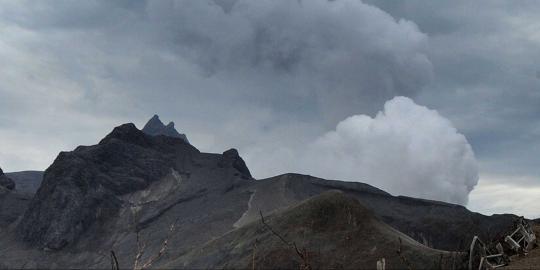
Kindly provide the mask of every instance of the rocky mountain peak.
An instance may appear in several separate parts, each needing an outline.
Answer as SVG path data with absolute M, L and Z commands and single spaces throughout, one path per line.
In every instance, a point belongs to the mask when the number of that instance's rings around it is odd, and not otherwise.
M 233 167 L 241 173 L 243 177 L 248 179 L 252 179 L 252 176 L 247 166 L 244 161 L 240 156 L 237 150 L 233 148 L 223 152 L 222 156 L 222 160 L 220 162 L 220 166 L 224 167 L 229 166 Z
M 183 139 L 185 142 L 189 143 L 189 142 L 185 134 L 181 134 L 175 129 L 175 125 L 172 121 L 165 125 L 163 123 L 160 119 L 156 113 L 146 124 L 142 130 L 146 134 L 154 136 L 161 135 Z
M 46 171 L 40 188 L 34 197 L 23 217 L 18 230 L 24 240 L 52 249 L 60 249 L 78 239 L 80 234 L 84 232 L 93 224 L 104 221 L 116 214 L 123 204 L 122 195 L 145 189 L 151 184 L 162 179 L 173 171 L 181 173 L 187 170 L 186 165 L 200 151 L 180 139 L 162 136 L 150 136 L 137 129 L 133 123 L 127 123 L 117 127 L 96 145 L 88 146 L 81 146 L 70 152 L 61 152 L 54 162 Z
M 146 195 L 139 195 L 152 193 L 153 198 L 167 198 L 162 201 L 156 199 L 148 200 L 156 204 L 142 210 L 140 221 L 133 226 L 146 226 L 157 219 L 175 205 L 186 200 L 211 193 L 222 194 L 245 185 L 249 185 L 252 179 L 250 172 L 236 150 L 232 149 L 220 155 L 200 152 L 194 147 L 178 137 L 149 135 L 138 129 L 131 122 L 114 128 L 109 134 L 96 145 L 78 147 L 73 151 L 60 153 L 54 162 L 45 172 L 42 184 L 30 203 L 17 228 L 18 233 L 23 240 L 36 246 L 58 251 L 69 245 L 77 243 L 84 233 L 96 228 L 122 214 L 122 210 L 134 203 L 145 205 Z M 158 122 L 158 118 L 154 117 L 152 122 Z
M 0 169 L 0 186 L 6 188 L 10 190 L 13 190 L 15 187 L 15 183 L 9 178 L 5 175 L 1 168 Z

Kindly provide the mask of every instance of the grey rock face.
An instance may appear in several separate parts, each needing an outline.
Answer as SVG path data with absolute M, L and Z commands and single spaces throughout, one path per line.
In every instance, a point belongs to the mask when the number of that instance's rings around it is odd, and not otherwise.
M 23 214 L 31 200 L 31 195 L 27 193 L 21 193 L 14 190 L 9 190 L 5 188 L 0 187 L 0 232 L 7 228 L 7 227 L 13 223 Z
M 104 244 L 97 240 L 108 242 L 124 230 L 141 230 L 162 233 L 162 226 L 169 224 L 172 213 L 178 213 L 188 225 L 181 230 L 194 231 L 183 238 L 193 240 L 186 242 L 186 246 L 202 241 L 207 241 L 211 234 L 191 225 L 194 220 L 204 220 L 208 224 L 213 224 L 211 230 L 223 232 L 229 229 L 229 225 L 239 218 L 241 211 L 233 211 L 238 207 L 244 207 L 243 198 L 250 196 L 244 191 L 239 193 L 242 187 L 250 184 L 253 180 L 245 164 L 236 151 L 229 151 L 222 155 L 202 153 L 181 138 L 166 136 L 150 136 L 139 130 L 132 124 L 125 124 L 116 128 L 96 145 L 90 146 L 79 146 L 73 152 L 61 152 L 54 162 L 45 172 L 43 181 L 16 229 L 20 238 L 36 247 L 58 250 L 70 250 L 63 247 L 85 247 L 88 242 L 95 246 Z M 133 245 L 126 249 L 118 250 L 119 254 L 130 251 Z M 220 206 L 233 207 L 225 212 Z M 234 201 L 230 205 L 227 201 Z
M 0 167 L 0 232 L 12 223 L 25 211 L 28 204 L 32 196 L 26 193 L 21 193 L 15 190 L 16 185 L 13 180 L 8 177 L 3 172 Z
M 15 188 L 15 184 L 12 179 L 8 178 L 4 173 L 0 167 L 0 187 L 1 187 L 5 188 L 9 190 L 13 190 Z
M 176 130 L 174 126 L 174 122 L 170 122 L 165 126 L 160 120 L 158 115 L 154 115 L 147 123 L 143 128 L 142 131 L 147 134 L 150 135 L 154 136 L 161 135 L 183 139 L 185 142 L 189 143 L 189 142 L 186 135 L 180 133 Z

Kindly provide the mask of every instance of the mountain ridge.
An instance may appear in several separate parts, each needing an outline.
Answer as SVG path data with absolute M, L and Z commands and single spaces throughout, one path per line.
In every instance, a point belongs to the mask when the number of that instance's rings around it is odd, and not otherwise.
M 239 243 L 253 243 L 253 233 L 260 232 L 260 214 L 277 218 L 286 223 L 290 216 L 288 210 L 315 200 L 327 192 L 338 191 L 349 200 L 338 197 L 338 201 L 354 200 L 354 207 L 368 211 L 377 224 L 384 224 L 414 240 L 413 246 L 424 246 L 419 250 L 430 249 L 453 251 L 463 251 L 475 234 L 489 240 L 490 232 L 503 230 L 512 223 L 515 215 L 489 216 L 471 212 L 462 206 L 434 201 L 392 195 L 382 190 L 364 183 L 329 180 L 301 174 L 285 174 L 256 181 L 236 149 L 231 149 L 219 154 L 201 152 L 181 138 L 162 135 L 149 135 L 129 123 L 115 128 L 96 145 L 79 147 L 69 152 L 61 152 L 53 163 L 45 172 L 43 182 L 26 209 L 18 208 L 11 213 L 0 231 L 0 260 L 6 268 L 69 268 L 75 266 L 94 268 L 106 268 L 110 266 L 109 256 L 103 256 L 103 250 L 114 250 L 121 266 L 132 265 L 138 250 L 137 238 L 143 242 L 146 250 L 140 260 L 146 260 L 161 249 L 163 241 L 168 240 L 167 258 L 156 263 L 156 267 L 182 267 L 204 261 L 208 254 L 194 252 L 204 250 L 209 243 L 235 235 L 248 238 L 238 239 Z M 214 256 L 223 260 L 236 258 L 235 252 L 248 253 L 251 247 L 229 250 L 225 244 L 222 249 L 212 248 Z M 337 241 L 335 234 L 323 234 L 319 243 Z M 244 265 L 246 256 L 239 256 L 237 263 L 230 261 L 231 265 Z M 373 257 L 350 265 L 372 264 Z M 251 232 L 246 236 L 236 234 L 244 229 Z M 424 258 L 414 255 L 421 261 L 431 260 L 431 255 Z M 385 248 L 394 248 L 395 242 L 391 241 Z M 175 230 L 168 234 L 171 224 L 175 224 Z M 270 252 L 275 256 L 283 251 Z M 290 259 L 283 264 L 290 265 Z M 330 199 L 328 207 L 333 207 Z M 17 203 L 12 200 L 9 205 Z

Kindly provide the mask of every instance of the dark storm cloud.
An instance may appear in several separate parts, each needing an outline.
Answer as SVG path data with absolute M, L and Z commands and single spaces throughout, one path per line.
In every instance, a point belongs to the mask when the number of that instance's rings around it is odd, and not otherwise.
M 14 144 L 21 129 L 27 130 L 29 138 L 20 144 L 29 145 L 33 137 L 46 138 L 53 136 L 66 143 L 48 144 L 64 148 L 95 141 L 115 123 L 144 118 L 156 112 L 174 118 L 190 137 L 200 138 L 201 149 L 219 151 L 230 145 L 244 148 L 257 142 L 294 142 L 304 136 L 316 136 L 346 117 L 356 113 L 375 113 L 386 100 L 396 95 L 415 96 L 432 76 L 431 64 L 425 55 L 427 38 L 411 21 L 397 20 L 379 9 L 354 0 L 340 1 L 282 1 L 89 1 L 13 2 L 3 3 L 1 10 L 2 39 L 0 54 L 4 64 L 0 87 L 3 108 L 18 113 L 2 114 L 2 123 L 12 123 L 10 128 L 4 130 L 6 144 Z M 33 162 L 43 168 L 52 158 L 51 149 L 39 154 L 40 161 Z M 285 130 L 295 130 L 295 139 L 282 139 L 277 136 Z M 8 165 L 11 160 L 4 151 L 2 158 Z M 31 166 L 18 163 L 13 168 Z M 30 152 L 40 148 L 28 146 Z
M 434 78 L 429 87 L 430 91 L 425 91 L 416 99 L 438 110 L 449 118 L 467 137 L 471 143 L 479 160 L 482 173 L 480 187 L 486 189 L 478 191 L 478 197 L 495 201 L 503 189 L 508 197 L 515 197 L 524 185 L 537 190 L 540 182 L 540 82 L 536 75 L 540 67 L 538 63 L 540 56 L 540 22 L 537 17 L 540 7 L 537 1 L 388 1 L 368 1 L 398 18 L 405 18 L 416 22 L 420 30 L 426 32 L 430 38 L 430 47 L 428 55 L 434 66 Z M 525 204 L 516 205 L 504 204 L 495 206 L 496 212 L 527 208 Z M 488 206 L 484 205 L 477 209 L 488 210 Z M 473 201 L 473 204 L 479 205 L 486 202 Z M 532 216 L 538 216 L 540 213 L 536 212 Z
M 7 23 L 45 35 L 46 44 L 35 45 L 58 58 L 76 77 L 88 72 L 88 64 L 97 66 L 87 77 L 94 75 L 139 84 L 140 70 L 146 78 L 145 83 L 163 79 L 161 74 L 178 72 L 177 67 L 167 67 L 167 61 L 174 65 L 189 65 L 186 61 L 198 67 L 201 76 L 226 78 L 232 81 L 245 81 L 244 86 L 226 90 L 229 96 L 264 103 L 278 104 L 281 108 L 298 112 L 298 102 L 305 103 L 310 116 L 323 117 L 329 127 L 357 110 L 341 104 L 346 103 L 367 112 L 374 113 L 384 101 L 396 95 L 414 96 L 431 77 L 431 66 L 424 53 L 426 49 L 426 36 L 417 30 L 414 24 L 405 20 L 397 21 L 380 10 L 356 1 L 329 2 L 320 0 L 307 2 L 287 1 L 170 1 L 130 2 L 88 1 L 81 3 L 69 2 L 41 2 L 36 5 L 20 2 L 5 6 L 2 13 Z M 92 63 L 72 61 L 100 54 L 115 55 L 113 59 L 93 59 Z M 125 70 L 125 61 L 133 61 L 137 70 Z M 64 42 L 73 42 L 74 47 L 65 49 Z M 176 81 L 174 92 L 182 92 Z M 144 70 L 144 66 L 153 66 L 159 69 Z M 87 78 L 73 78 L 78 81 Z
M 336 2 L 318 1 L 303 2 L 289 1 L 236 1 L 227 13 L 219 6 L 203 1 L 169 3 L 151 2 L 147 8 L 147 20 L 156 27 L 158 36 L 163 42 L 164 49 L 197 65 L 204 76 L 225 78 L 234 81 L 245 81 L 246 86 L 236 90 L 240 98 L 248 97 L 256 102 L 277 104 L 284 109 L 298 113 L 298 102 L 310 101 L 308 111 L 318 117 L 325 117 L 330 125 L 355 112 L 350 105 L 356 105 L 366 112 L 375 112 L 385 100 L 398 94 L 414 96 L 431 77 L 431 66 L 424 54 L 426 47 L 426 37 L 416 29 L 415 25 L 407 21 L 397 21 L 379 10 L 356 1 L 340 1 Z M 348 106 L 335 106 L 349 102 Z

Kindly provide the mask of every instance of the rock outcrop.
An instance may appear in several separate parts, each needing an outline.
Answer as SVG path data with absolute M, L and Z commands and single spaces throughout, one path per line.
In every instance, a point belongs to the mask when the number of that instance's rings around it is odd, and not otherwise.
M 4 173 L 0 167 L 0 187 L 5 188 L 9 190 L 11 190 L 15 189 L 15 184 L 13 180 L 7 177 Z
M 222 154 L 222 158 L 220 161 L 219 165 L 222 167 L 231 167 L 237 170 L 244 178 L 248 179 L 252 179 L 252 176 L 249 170 L 244 161 L 240 156 L 237 150 L 233 148 L 226 151 Z
M 165 125 L 160 120 L 158 115 L 154 115 L 146 124 L 143 128 L 142 131 L 147 134 L 153 136 L 162 135 L 171 137 L 180 138 L 189 143 L 186 135 L 180 133 L 175 129 L 175 125 L 172 121 Z

